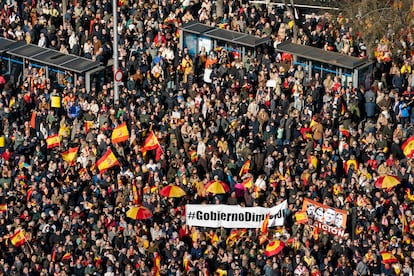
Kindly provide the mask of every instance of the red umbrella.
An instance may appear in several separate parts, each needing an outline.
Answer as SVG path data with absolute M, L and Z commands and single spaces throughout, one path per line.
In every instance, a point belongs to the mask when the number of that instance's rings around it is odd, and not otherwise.
M 280 253 L 283 249 L 285 245 L 282 241 L 278 240 L 273 240 L 275 241 L 271 241 L 266 247 L 265 251 L 265 255 L 269 257 L 270 256 L 276 255 L 276 254 Z
M 160 195 L 172 198 L 178 198 L 186 195 L 186 193 L 183 189 L 178 186 L 174 185 L 168 185 L 166 186 L 160 190 Z
M 227 184 L 222 181 L 216 180 L 212 180 L 206 184 L 205 189 L 208 192 L 214 194 L 223 194 L 227 193 L 230 189 Z
M 127 217 L 137 220 L 143 220 L 148 219 L 152 217 L 152 212 L 148 209 L 142 206 L 135 206 L 137 207 L 133 207 L 126 212 Z
M 387 175 L 385 176 L 380 176 L 375 182 L 375 187 L 381 189 L 388 189 L 398 185 L 401 183 L 400 179 L 396 176 L 391 175 Z

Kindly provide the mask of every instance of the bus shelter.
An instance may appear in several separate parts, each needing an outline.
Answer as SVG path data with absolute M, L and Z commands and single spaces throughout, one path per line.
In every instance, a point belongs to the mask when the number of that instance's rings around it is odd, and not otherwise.
M 89 93 L 92 86 L 93 82 L 98 82 L 94 85 L 99 85 L 99 80 L 105 69 L 100 62 L 77 56 L 65 54 L 58 51 L 42 47 L 32 44 L 28 44 L 24 41 L 15 41 L 3 38 L 0 38 L 0 53 L 2 61 L 6 68 L 4 73 L 9 76 L 11 81 L 17 84 L 21 81 L 22 72 L 28 61 L 31 67 L 40 69 L 44 72 L 46 79 L 52 80 L 63 87 L 68 82 L 75 83 L 79 77 L 83 77 L 85 81 L 85 87 Z
M 340 77 L 343 84 L 348 84 L 351 80 L 354 84 L 363 85 L 367 88 L 371 85 L 372 81 L 373 62 L 368 60 L 368 58 L 360 58 L 354 57 L 309 46 L 292 43 L 289 40 L 278 44 L 276 51 L 291 54 L 297 57 L 295 64 L 302 65 L 305 71 L 310 76 L 319 71 L 321 77 L 324 78 L 329 74 Z
M 182 34 L 180 37 L 180 44 L 182 48 L 188 48 L 190 54 L 194 57 L 199 53 L 202 47 L 205 47 L 207 52 L 218 49 L 224 49 L 242 58 L 249 51 L 254 54 L 257 48 L 260 47 L 269 45 L 271 38 L 269 37 L 258 37 L 247 34 L 211 26 L 205 24 L 194 22 L 185 23 L 181 28 Z

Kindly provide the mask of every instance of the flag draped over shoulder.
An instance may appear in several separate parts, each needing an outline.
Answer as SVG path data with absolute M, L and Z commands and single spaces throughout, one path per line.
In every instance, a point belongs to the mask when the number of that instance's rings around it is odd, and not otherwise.
M 79 146 L 78 147 L 70 148 L 66 151 L 61 154 L 62 155 L 62 159 L 70 164 L 73 164 L 76 159 Z
M 406 157 L 411 158 L 414 154 L 414 135 L 409 138 L 402 144 L 401 148 L 403 152 Z
M 47 137 L 46 141 L 47 145 L 47 149 L 53 148 L 59 146 L 60 144 L 60 139 L 59 134 L 53 134 L 55 135 L 51 135 Z
M 112 139 L 112 143 L 120 143 L 128 140 L 129 138 L 129 132 L 125 122 L 119 125 L 113 130 L 111 138 Z
M 96 164 L 100 172 L 101 173 L 112 167 L 120 165 L 119 164 L 119 162 L 114 154 L 111 149 L 108 149 L 106 153 L 96 162 Z

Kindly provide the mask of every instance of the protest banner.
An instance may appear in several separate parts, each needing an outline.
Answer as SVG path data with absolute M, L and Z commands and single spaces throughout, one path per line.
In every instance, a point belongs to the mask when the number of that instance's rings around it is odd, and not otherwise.
M 302 208 L 302 211 L 306 212 L 308 220 L 307 223 L 317 228 L 327 232 L 331 234 L 340 236 L 344 236 L 346 227 L 347 215 L 347 211 L 331 207 L 309 199 L 305 197 Z
M 283 226 L 285 217 L 285 211 L 287 207 L 287 201 L 285 200 L 280 204 L 271 208 L 257 207 L 244 207 L 232 205 L 202 205 L 190 204 L 186 205 L 186 223 L 190 226 L 196 226 L 216 228 L 222 227 L 227 228 L 260 228 L 267 214 L 269 214 L 269 227 Z

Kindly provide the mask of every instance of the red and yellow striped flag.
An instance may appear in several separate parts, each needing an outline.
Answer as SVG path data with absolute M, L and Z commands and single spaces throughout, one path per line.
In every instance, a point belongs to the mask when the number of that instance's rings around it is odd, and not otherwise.
M 0 213 L 7 212 L 7 204 L 3 203 L 5 204 L 0 204 Z
M 264 220 L 263 221 L 262 226 L 261 224 L 260 232 L 263 234 L 267 234 L 269 225 L 269 221 L 270 213 L 267 213 Z
M 62 159 L 67 162 L 71 165 L 72 165 L 76 162 L 73 162 L 76 160 L 77 154 L 79 147 L 78 145 L 78 147 L 70 148 L 66 151 L 61 154 L 62 155 Z
M 160 275 L 161 267 L 161 259 L 160 255 L 156 252 L 155 251 L 154 256 L 155 254 L 153 262 L 154 264 L 154 271 L 156 276 L 159 276 Z
M 144 142 L 143 146 L 141 147 L 141 151 L 143 154 L 143 156 L 145 156 L 147 151 L 161 148 L 161 147 L 158 140 L 153 131 L 152 130 Z
M 414 135 L 409 138 L 402 144 L 401 148 L 404 154 L 407 158 L 411 158 L 414 154 Z
M 358 162 L 354 159 L 351 159 L 345 162 L 344 163 L 344 169 L 347 174 L 350 168 L 352 164 L 354 168 L 354 171 L 358 171 L 359 167 L 359 166 Z
M 197 162 L 198 158 L 197 153 L 197 151 L 193 150 L 189 152 L 191 161 L 191 162 L 195 163 L 193 162 Z
M 249 160 L 247 160 L 242 166 L 240 171 L 239 176 L 241 176 L 246 173 L 248 173 L 249 169 L 250 169 L 250 165 L 251 161 Z
M 268 240 L 268 236 L 267 233 L 265 234 L 260 234 L 258 238 L 259 244 L 262 245 Z
M 68 252 L 63 255 L 61 260 L 64 261 L 65 260 L 69 260 L 71 257 L 71 253 Z
M 47 145 L 47 149 L 53 148 L 59 146 L 60 144 L 60 138 L 58 134 L 53 134 L 55 135 L 51 135 L 47 137 L 46 141 Z
M 133 199 L 133 204 L 138 205 L 140 204 L 139 195 L 138 189 L 135 180 L 132 185 Z
M 84 121 L 84 130 L 86 134 L 87 134 L 92 127 L 94 123 L 93 121 Z
M 119 125 L 113 130 L 111 138 L 112 139 L 112 143 L 118 143 L 126 141 L 129 139 L 129 132 L 125 122 Z
M 246 178 L 242 183 L 242 186 L 247 189 L 248 189 L 252 188 L 254 183 L 253 184 L 253 179 L 252 177 L 248 177 L 250 178 Z
M 96 162 L 96 164 L 100 172 L 101 173 L 107 170 L 108 169 L 119 165 L 119 162 L 114 154 L 111 149 L 108 149 L 106 153 Z
M 382 262 L 382 263 L 386 264 L 390 264 L 398 262 L 398 260 L 391 252 L 387 251 L 384 251 L 379 254 L 381 254 Z
M 299 223 L 307 223 L 308 219 L 306 211 L 299 211 L 295 213 L 296 222 Z
M 27 241 L 24 233 L 25 232 L 20 229 L 18 229 L 10 238 L 10 240 L 13 246 L 18 247 L 26 243 L 26 241 Z

